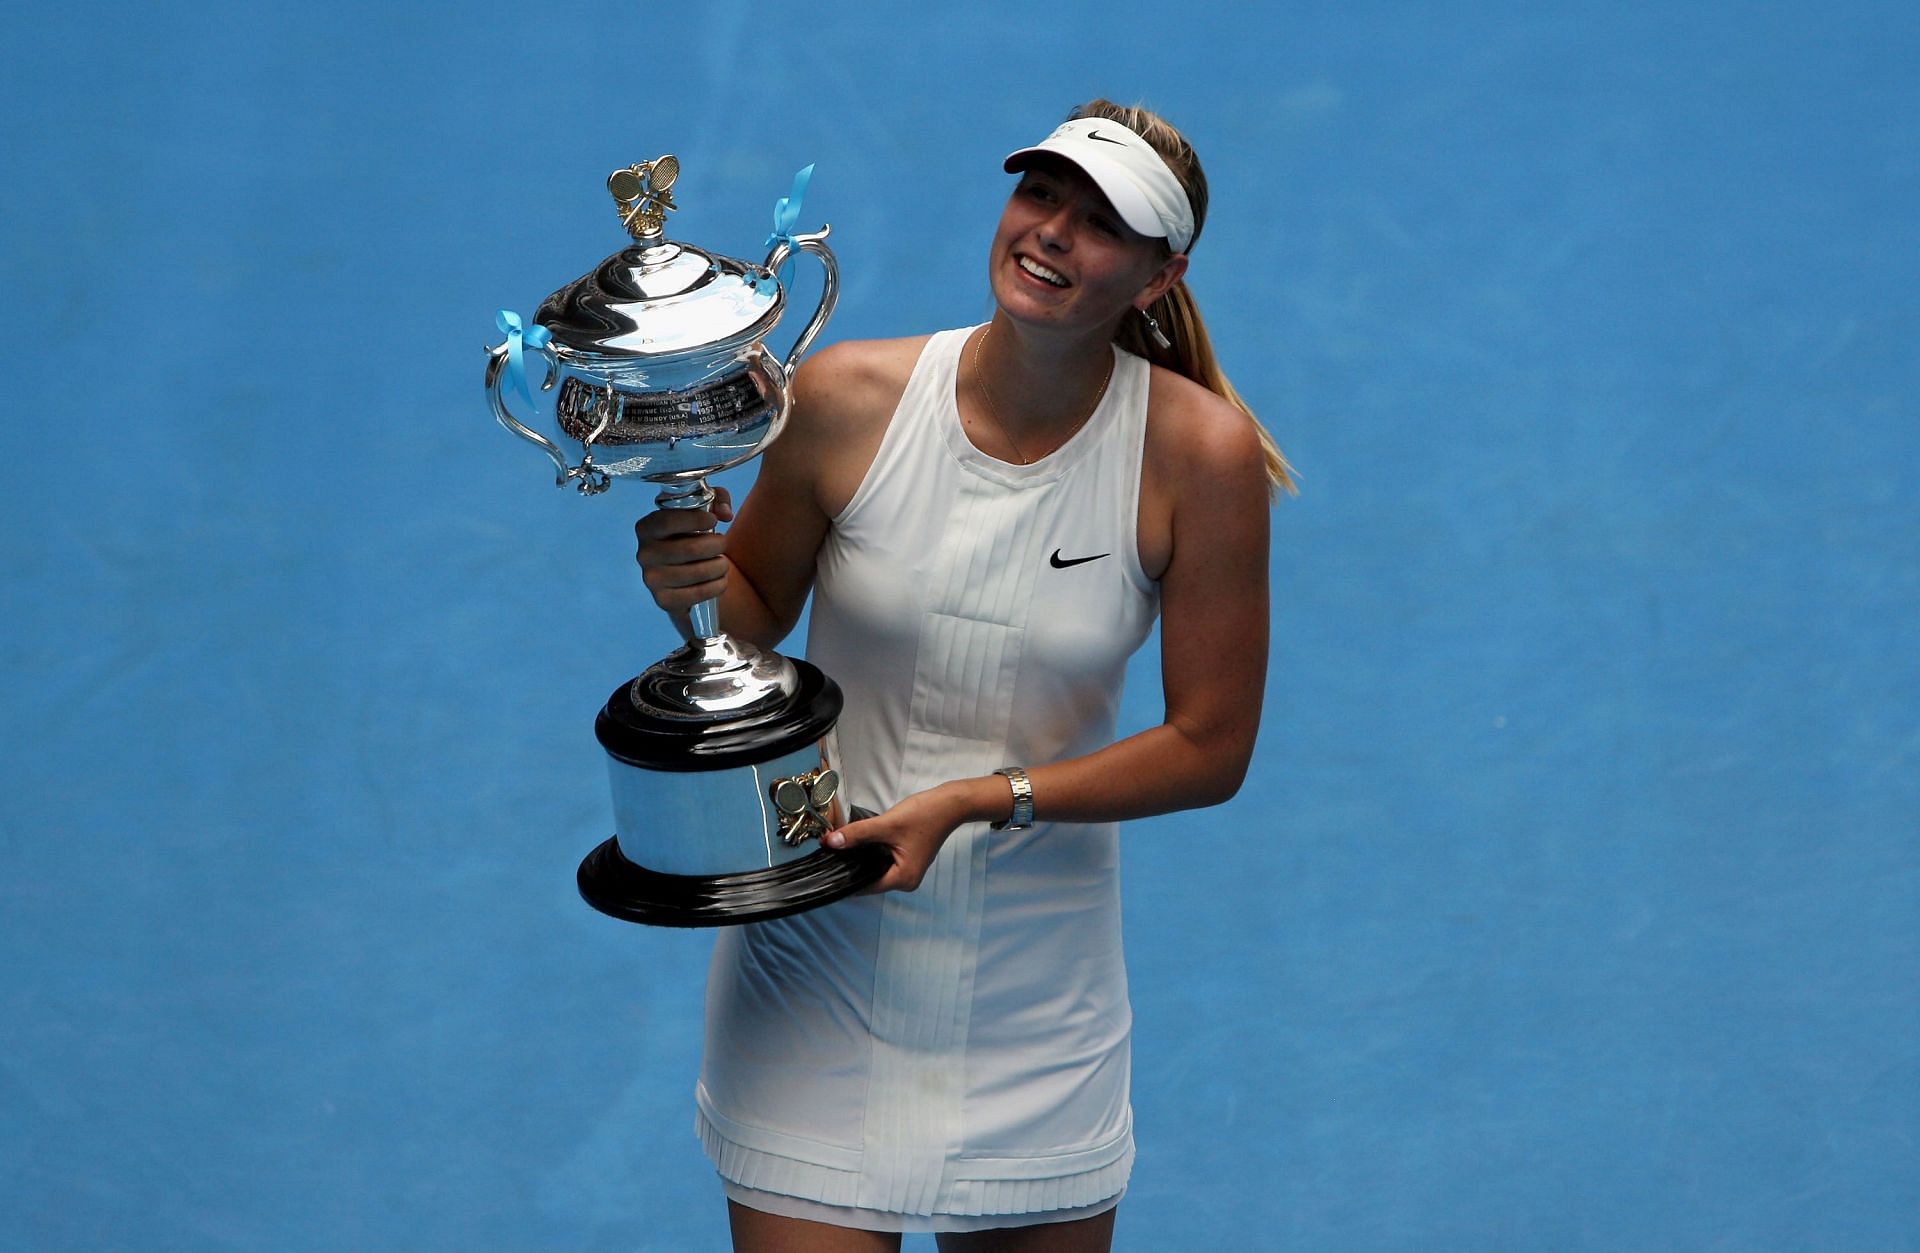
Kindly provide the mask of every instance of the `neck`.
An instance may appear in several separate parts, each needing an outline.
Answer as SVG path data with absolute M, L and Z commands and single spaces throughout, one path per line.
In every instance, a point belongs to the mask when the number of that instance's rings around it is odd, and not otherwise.
M 979 345 L 978 366 L 995 407 L 995 416 L 1016 438 L 1027 434 L 1038 442 L 1050 436 L 1060 436 L 1084 422 L 1094 408 L 1113 368 L 1112 327 L 1089 333 L 1034 331 L 996 312 Z

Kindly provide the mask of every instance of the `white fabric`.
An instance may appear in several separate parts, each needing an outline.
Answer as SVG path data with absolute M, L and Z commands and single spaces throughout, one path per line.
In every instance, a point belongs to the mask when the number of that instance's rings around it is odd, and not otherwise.
M 1120 1194 L 1089 1206 L 1035 1213 L 1007 1215 L 906 1215 L 848 1206 L 833 1206 L 799 1198 L 747 1188 L 722 1178 L 721 1185 L 727 1198 L 751 1209 L 797 1219 L 871 1231 L 960 1233 L 1077 1221 L 1098 1216 L 1115 1207 L 1122 1199 Z
M 1098 1205 L 1124 1190 L 1133 1155 L 1128 1091 L 1130 1018 L 1121 948 L 1116 826 L 1048 823 L 1041 794 L 1035 827 L 1017 834 L 970 823 L 953 833 L 916 892 L 853 897 L 793 918 L 721 930 L 713 953 L 697 1126 L 722 1177 L 746 1188 L 903 1217 L 907 1230 L 934 1230 L 945 1216 L 1041 1214 Z M 1057 452 L 1024 468 L 989 459 L 966 439 L 955 404 L 958 361 L 967 330 L 936 334 L 925 349 L 863 484 L 833 526 L 819 557 L 807 655 L 846 689 L 836 748 L 849 801 L 878 810 L 942 780 L 985 774 L 1004 763 L 1036 765 L 1093 751 L 1113 740 L 1125 660 L 1147 636 L 1159 601 L 1138 560 L 1136 524 L 1149 366 L 1119 350 L 1108 393 L 1081 431 Z
M 1038 153 L 1053 153 L 1075 164 L 1095 182 L 1130 228 L 1144 235 L 1166 238 L 1172 253 L 1184 252 L 1194 237 L 1194 214 L 1185 190 L 1159 153 L 1143 138 L 1124 125 L 1101 118 L 1080 118 L 1063 123 L 1038 145 L 1018 150 L 1007 157 L 1003 168 L 1012 173 L 1025 167 L 1026 159 Z

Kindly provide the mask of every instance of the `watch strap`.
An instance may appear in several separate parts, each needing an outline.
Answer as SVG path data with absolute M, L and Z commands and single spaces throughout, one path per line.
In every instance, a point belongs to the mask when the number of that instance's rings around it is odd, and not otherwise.
M 1022 768 L 1016 766 L 999 768 L 993 772 L 1008 779 L 1011 788 L 1013 799 L 1012 811 L 1008 819 L 991 824 L 991 829 L 1015 831 L 1028 829 L 1032 826 L 1034 817 L 1033 790 L 1026 771 Z

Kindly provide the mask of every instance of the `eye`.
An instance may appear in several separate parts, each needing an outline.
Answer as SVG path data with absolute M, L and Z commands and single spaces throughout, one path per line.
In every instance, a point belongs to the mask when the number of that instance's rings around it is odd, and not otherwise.
M 1121 233 L 1118 223 L 1102 214 L 1095 214 L 1089 220 L 1090 225 L 1098 232 L 1108 237 L 1119 238 Z
M 1030 198 L 1050 203 L 1057 199 L 1057 192 L 1046 180 L 1030 175 L 1021 182 L 1018 189 L 1021 194 Z

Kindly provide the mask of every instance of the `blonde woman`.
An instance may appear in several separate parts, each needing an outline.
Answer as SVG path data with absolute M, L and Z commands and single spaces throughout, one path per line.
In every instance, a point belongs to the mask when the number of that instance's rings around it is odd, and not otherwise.
M 806 653 L 846 690 L 837 750 L 850 801 L 879 813 L 825 836 L 829 847 L 880 846 L 893 863 L 871 892 L 794 917 L 720 931 L 710 977 L 697 1128 L 722 1177 L 737 1250 L 895 1250 L 904 1231 L 936 1231 L 941 1250 L 1107 1250 L 1132 1161 L 1128 1007 L 1119 922 L 1117 822 L 1227 800 L 1241 783 L 1255 742 L 1266 661 L 1268 508 L 1274 489 L 1291 487 L 1286 462 L 1221 373 L 1183 278 L 1207 208 L 1205 178 L 1189 144 L 1154 114 L 1097 100 L 1005 166 L 1018 177 L 988 251 L 995 312 L 987 325 L 904 339 L 841 344 L 816 354 L 796 375 L 794 415 L 736 516 L 723 496 L 710 515 L 656 512 L 637 523 L 638 559 L 655 600 L 673 614 L 716 594 L 726 629 L 766 647 L 778 644 L 813 597 Z M 1158 726 L 1115 740 L 1122 670 L 1159 617 L 1165 714 Z

